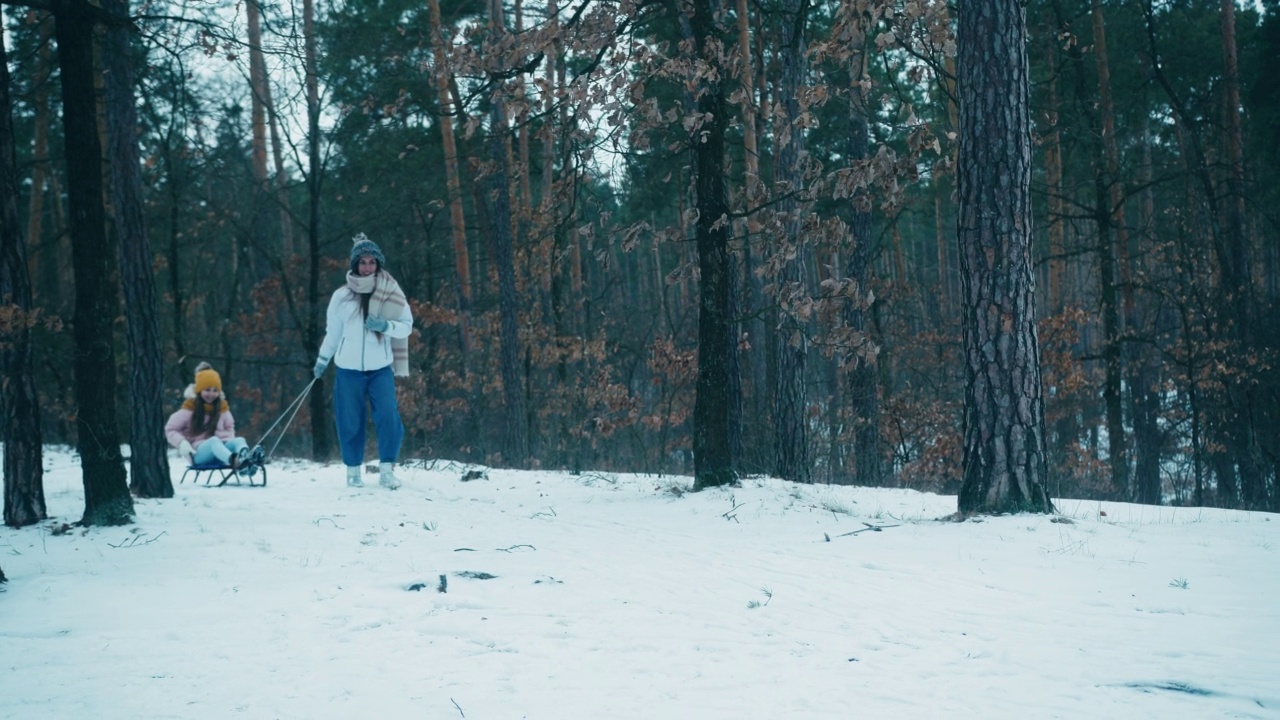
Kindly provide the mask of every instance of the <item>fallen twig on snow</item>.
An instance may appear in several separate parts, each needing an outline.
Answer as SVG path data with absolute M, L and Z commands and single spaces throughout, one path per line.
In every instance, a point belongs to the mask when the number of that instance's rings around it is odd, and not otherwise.
M 722 514 L 721 516 L 727 520 L 732 520 L 740 523 L 735 512 L 738 508 L 742 507 L 745 503 L 741 504 L 737 504 L 735 500 L 731 498 L 731 502 L 733 505 L 729 510 Z
M 126 548 L 147 545 L 157 540 L 168 532 L 162 531 L 154 536 L 140 535 L 136 535 L 126 541 L 116 544 L 107 543 L 109 546 L 115 548 Z
M 875 532 L 879 532 L 886 528 L 898 527 L 900 525 L 874 525 L 863 522 L 866 527 L 862 529 L 852 531 L 835 536 L 838 537 L 842 537 L 870 531 Z

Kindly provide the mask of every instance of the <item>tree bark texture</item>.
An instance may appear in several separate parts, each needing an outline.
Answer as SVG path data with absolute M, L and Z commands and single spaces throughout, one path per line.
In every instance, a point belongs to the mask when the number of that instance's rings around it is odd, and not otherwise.
M 863 486 L 880 486 L 884 479 L 884 466 L 880 438 L 880 414 L 877 375 L 873 356 L 862 357 L 859 352 L 848 374 L 848 396 L 853 424 L 854 483 Z M 856 283 L 860 293 L 868 287 L 871 274 L 872 238 L 871 198 L 864 198 L 867 203 L 866 208 L 855 202 L 849 223 L 851 245 L 845 275 Z M 852 161 L 866 160 L 869 153 L 869 128 L 864 98 L 860 89 L 855 87 L 850 90 L 854 98 L 850 108 L 853 115 L 849 153 Z M 864 309 L 861 303 L 848 301 L 844 309 L 844 321 L 850 329 L 863 336 L 869 336 L 871 325 L 868 321 L 868 309 Z
M 1132 287 L 1128 275 L 1128 238 L 1124 208 L 1124 190 L 1119 174 L 1119 152 L 1117 144 L 1104 11 L 1100 0 L 1092 0 L 1094 54 L 1098 76 L 1099 104 L 1103 162 L 1095 174 L 1098 178 L 1099 252 L 1101 260 L 1102 297 L 1104 302 L 1105 368 L 1104 402 L 1106 407 L 1109 461 L 1112 475 L 1112 484 L 1122 500 L 1131 500 L 1128 444 L 1123 412 L 1122 378 L 1126 373 L 1122 337 L 1133 313 Z M 1119 312 L 1118 297 L 1123 298 L 1124 313 Z
M 262 45 L 261 10 L 257 0 L 247 0 L 245 3 L 250 74 L 252 154 L 251 161 L 254 183 L 254 195 L 252 203 L 252 220 L 244 239 L 247 245 L 243 250 L 251 278 L 251 287 L 269 276 L 270 270 L 265 253 L 270 233 L 272 206 L 277 202 L 271 191 L 268 175 L 268 120 L 270 93 L 265 58 Z M 223 369 L 230 375 L 230 367 Z
M 504 460 L 514 467 L 525 467 L 529 457 L 529 431 L 527 423 L 525 398 L 521 372 L 521 352 L 519 342 L 519 301 L 516 284 L 512 214 L 510 169 L 508 161 L 508 122 L 504 89 L 499 79 L 494 77 L 492 81 L 494 88 L 490 106 L 489 150 L 493 168 L 491 177 L 492 191 L 493 239 L 494 261 L 498 273 L 501 351 L 500 362 L 503 384 L 505 436 Z M 496 0 L 491 4 L 491 31 L 496 39 L 505 32 L 501 3 Z
M 762 341 L 767 333 L 759 312 L 762 282 L 754 272 L 756 254 L 751 250 L 762 234 L 759 214 L 751 211 L 758 197 L 762 195 L 757 131 L 759 111 L 756 105 L 755 66 L 752 49 L 750 13 L 747 0 L 736 0 L 737 28 L 737 78 L 741 86 L 741 123 L 743 143 L 743 177 L 741 183 L 745 221 L 738 223 L 740 233 L 745 225 L 745 237 L 741 243 L 742 253 L 740 269 L 735 269 L 734 277 L 741 276 L 733 295 L 739 298 L 737 315 L 747 318 L 734 327 L 732 339 L 737 350 L 739 337 L 745 335 L 747 350 L 737 352 L 737 372 L 740 376 L 734 401 L 736 417 L 732 422 L 734 463 L 742 463 L 747 453 L 743 414 L 762 416 L 766 411 L 765 367 L 769 363 L 761 356 L 767 345 Z M 748 385 L 752 403 L 751 409 L 744 409 Z
M 442 140 L 449 202 L 459 309 L 461 372 L 464 378 L 467 372 L 467 358 L 471 347 L 470 331 L 471 289 L 470 258 L 466 237 L 466 227 L 458 161 L 457 147 L 453 127 L 454 108 L 449 91 L 449 74 L 440 9 L 438 0 L 427 0 L 431 23 L 431 37 L 434 61 L 434 75 L 440 110 L 439 124 Z
M 37 55 L 35 75 L 31 82 L 35 89 L 32 103 L 34 107 L 33 134 L 31 157 L 31 190 L 28 206 L 26 241 L 34 246 L 42 236 L 44 205 L 47 184 L 52 184 L 55 178 L 49 156 L 48 133 L 51 121 L 49 82 L 54 61 L 52 51 L 53 20 L 50 14 L 42 12 L 39 27 L 39 50 Z M 30 267 L 30 276 L 39 278 L 40 268 L 33 262 Z M 56 200 L 50 205 L 57 206 Z
M 307 147 L 308 169 L 306 179 L 308 199 L 308 277 L 307 296 L 311 309 L 305 337 L 308 352 L 315 358 L 322 340 L 323 331 L 320 325 L 326 306 L 319 289 L 320 267 L 320 224 L 321 188 L 324 169 L 320 151 L 319 92 L 314 0 L 303 0 L 304 57 L 307 110 Z M 322 380 L 313 384 L 309 399 L 311 447 L 313 460 L 326 461 L 333 455 L 333 423 L 329 420 L 328 397 Z
M 786 39 L 781 50 L 780 94 L 783 111 L 783 130 L 777 133 L 781 146 L 778 159 L 778 186 L 791 195 L 779 205 L 783 232 L 777 251 L 790 257 L 782 265 L 778 286 L 780 303 L 777 351 L 777 372 L 774 390 L 774 468 L 777 478 L 799 482 L 809 482 L 810 476 L 806 373 L 808 342 L 806 323 L 791 310 L 792 299 L 810 296 L 805 284 L 804 260 L 808 251 L 802 233 L 804 211 L 798 197 L 803 191 L 804 134 L 800 122 L 799 92 L 806 68 L 804 36 L 807 0 L 785 0 L 784 9 Z
M 1161 471 L 1163 440 L 1163 432 L 1160 427 L 1161 370 L 1153 347 L 1138 346 L 1130 358 L 1134 377 L 1130 394 L 1133 418 L 1135 467 L 1134 480 L 1135 501 L 1147 504 L 1161 504 L 1163 499 Z M 1144 119 L 1140 184 L 1143 186 L 1140 225 L 1148 245 L 1154 245 L 1155 210 L 1153 194 L 1152 144 L 1148 117 Z M 1128 320 L 1138 330 L 1149 326 L 1142 317 L 1151 311 L 1136 312 Z M 1139 256 L 1139 272 L 1146 273 L 1146 260 Z M 1163 314 L 1158 312 L 1151 313 L 1157 321 L 1149 324 L 1155 327 Z
M 843 249 L 845 278 L 854 283 L 858 297 L 845 298 L 841 313 L 841 322 L 850 330 L 849 347 L 844 348 L 843 372 L 849 429 L 841 431 L 840 438 L 847 438 L 852 433 L 852 474 L 841 474 L 841 481 L 864 486 L 878 486 L 884 483 L 884 461 L 880 436 L 880 415 L 877 349 L 870 340 L 873 325 L 869 316 L 871 309 L 865 300 L 872 272 L 873 239 L 872 196 L 866 187 L 856 190 L 847 210 L 848 236 L 847 247 Z M 863 89 L 869 63 L 870 46 L 867 29 L 869 18 L 861 12 L 851 12 L 844 20 L 843 33 L 851 53 L 847 62 L 849 131 L 845 139 L 845 152 L 852 167 L 867 162 L 870 154 L 870 130 L 866 98 Z M 941 285 L 945 285 L 945 253 L 940 220 L 935 219 Z M 940 289 L 939 307 L 945 306 L 945 291 Z
M 93 52 L 93 26 L 89 4 L 73 0 L 61 4 L 55 12 L 55 30 L 61 74 L 73 268 L 76 293 L 73 320 L 77 446 L 81 459 L 85 498 L 84 525 L 118 525 L 133 522 L 133 509 L 117 429 L 115 367 L 113 325 L 118 313 L 117 292 L 112 283 L 112 249 L 106 235 L 103 196 L 102 151 L 98 131 Z
M 726 104 L 720 79 L 703 77 L 695 103 L 701 122 L 692 135 L 697 212 L 696 246 L 700 276 L 699 293 L 698 366 L 694 411 L 693 441 L 695 489 L 726 485 L 735 480 L 730 437 L 731 411 L 728 350 L 731 332 L 729 312 L 730 303 L 729 206 L 724 177 Z M 719 2 L 694 2 L 690 23 L 696 45 L 704 61 L 716 66 L 716 55 L 712 50 Z
M 0 333 L 0 404 L 3 414 L 0 423 L 3 434 L 4 523 L 11 527 L 24 527 L 47 519 L 47 510 L 43 489 L 42 441 L 40 411 L 33 367 L 30 316 L 33 306 L 32 289 L 25 256 L 25 242 L 18 214 L 19 184 L 16 166 L 7 51 L 0 33 L 0 317 L 9 331 Z
M 138 497 L 169 498 L 174 494 L 167 453 L 168 444 L 162 432 L 166 418 L 163 402 L 164 369 L 152 257 L 143 194 L 137 135 L 138 122 L 133 87 L 127 0 L 107 0 L 103 6 L 120 21 L 106 28 L 103 58 L 105 71 L 106 115 L 109 162 L 127 320 L 126 326 L 129 355 L 131 489 Z
M 1229 167 L 1227 183 L 1230 193 L 1227 212 L 1228 236 L 1239 285 L 1228 288 L 1234 299 L 1236 321 L 1242 352 L 1253 353 L 1257 333 L 1253 330 L 1254 314 L 1254 287 L 1250 245 L 1246 229 L 1244 144 L 1241 117 L 1241 103 L 1234 0 L 1221 0 L 1221 30 L 1224 58 L 1224 123 L 1226 127 Z M 1264 423 L 1259 422 L 1262 412 L 1256 393 L 1245 382 L 1233 382 L 1233 393 L 1238 400 L 1233 404 L 1240 420 L 1237 439 L 1241 481 L 1241 497 L 1244 508 L 1252 510 L 1265 510 L 1270 507 L 1264 457 L 1258 434 L 1266 432 Z
M 960 512 L 1052 512 L 1047 492 L 1047 467 L 1044 434 L 1044 412 L 1034 306 L 1034 279 L 1031 253 L 1031 149 L 1028 62 L 1025 46 L 1025 11 L 1020 0 L 967 0 L 959 6 L 957 42 L 959 110 L 958 233 L 963 299 L 966 375 L 963 433 L 963 480 L 958 502 Z
M 496 166 L 492 176 L 492 198 L 495 263 L 498 271 L 501 350 L 500 361 L 503 384 L 505 435 L 504 458 L 512 467 L 523 467 L 528 458 L 528 435 L 520 360 L 519 333 L 519 302 L 516 285 L 511 217 L 510 187 L 505 138 L 507 123 L 504 102 L 499 98 L 495 98 L 490 109 L 490 141 L 491 159 Z

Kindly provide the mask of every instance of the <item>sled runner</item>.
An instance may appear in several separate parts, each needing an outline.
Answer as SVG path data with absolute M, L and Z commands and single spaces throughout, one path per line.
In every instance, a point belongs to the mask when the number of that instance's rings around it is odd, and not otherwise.
M 197 484 L 204 476 L 204 485 L 209 486 L 216 477 L 220 481 L 214 487 L 223 487 L 233 480 L 235 485 L 240 485 L 242 477 L 247 481 L 249 486 L 264 487 L 267 483 L 267 472 L 264 455 L 260 462 L 251 461 L 246 467 L 239 470 L 233 469 L 230 465 L 217 461 L 189 465 L 184 471 L 179 484 L 185 482 L 187 476 L 193 474 L 193 484 Z M 254 477 L 260 470 L 262 475 L 260 483 L 255 483 Z

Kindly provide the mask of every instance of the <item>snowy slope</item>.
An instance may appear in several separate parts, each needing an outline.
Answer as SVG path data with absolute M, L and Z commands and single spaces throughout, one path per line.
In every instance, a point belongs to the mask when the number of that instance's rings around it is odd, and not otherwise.
M 286 461 L 271 466 L 268 488 L 178 486 L 175 499 L 136 501 L 137 525 L 56 533 L 84 510 L 76 456 L 51 448 L 46 456 L 50 522 L 24 529 L 0 528 L 0 565 L 11 580 L 0 596 L 0 716 L 8 718 L 458 718 L 462 720 L 617 718 L 1280 718 L 1280 521 L 1260 513 L 1059 501 L 1060 516 L 1009 516 L 959 523 L 938 521 L 955 510 L 955 498 L 895 490 L 796 485 L 768 479 L 745 480 L 743 487 L 685 494 L 689 478 L 489 470 L 488 479 L 460 482 L 465 467 L 443 463 L 401 469 L 402 490 L 347 489 L 341 467 Z

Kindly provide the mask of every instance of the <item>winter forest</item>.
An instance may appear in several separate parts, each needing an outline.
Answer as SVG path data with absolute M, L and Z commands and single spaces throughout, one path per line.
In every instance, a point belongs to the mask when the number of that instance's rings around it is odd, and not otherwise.
M 256 441 L 302 392 L 308 395 L 274 455 L 336 460 L 330 377 L 310 386 L 329 296 L 342 282 L 354 234 L 379 243 L 412 306 L 411 375 L 396 384 L 407 433 L 401 459 L 439 458 L 508 468 L 686 474 L 702 489 L 758 474 L 799 482 L 906 488 L 957 495 L 961 511 L 1051 510 L 1050 497 L 1280 511 L 1280 73 L 1280 1 L 959 0 L 330 0 L 325 2 L 4 0 L 0 107 L 0 364 L 6 524 L 19 527 L 45 519 L 40 450 L 51 443 L 76 447 L 83 465 L 87 525 L 129 522 L 132 497 L 172 497 L 171 454 L 161 430 L 201 360 L 220 371 L 242 435 Z

